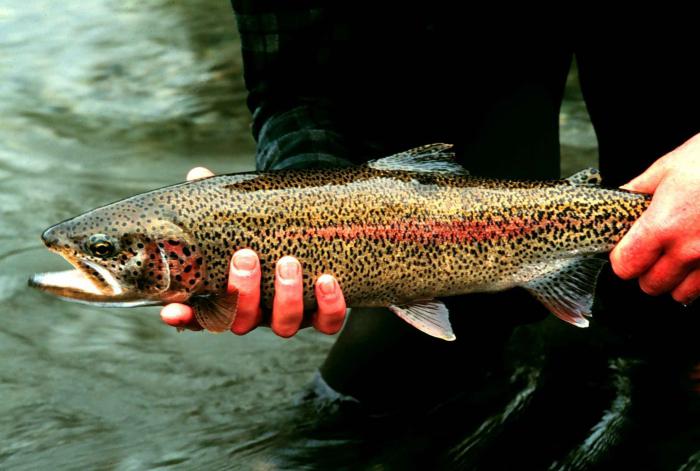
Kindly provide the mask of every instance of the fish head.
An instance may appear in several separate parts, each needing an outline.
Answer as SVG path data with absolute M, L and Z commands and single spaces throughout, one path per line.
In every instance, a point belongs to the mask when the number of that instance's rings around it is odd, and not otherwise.
M 52 226 L 42 234 L 42 240 L 48 249 L 63 256 L 75 269 L 66 271 L 36 274 L 29 281 L 30 286 L 66 299 L 104 306 L 134 306 L 186 301 L 202 287 L 205 276 L 204 260 L 195 239 L 170 218 L 135 210 L 127 204 L 114 203 Z

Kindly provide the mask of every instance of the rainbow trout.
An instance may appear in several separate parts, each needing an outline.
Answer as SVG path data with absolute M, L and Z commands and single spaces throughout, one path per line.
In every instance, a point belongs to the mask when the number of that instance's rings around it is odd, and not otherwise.
M 32 286 L 67 299 L 105 306 L 137 306 L 185 301 L 193 306 L 198 323 L 211 332 L 227 331 L 235 316 L 237 293 L 226 294 L 228 263 L 235 250 L 248 247 L 259 253 L 262 270 L 262 304 L 272 306 L 275 261 L 285 255 L 295 255 L 303 266 L 305 308 L 315 307 L 313 280 L 325 272 L 336 276 L 350 307 L 385 306 L 421 331 L 446 340 L 455 339 L 445 305 L 435 298 L 475 292 L 493 292 L 523 286 L 555 315 L 579 327 L 587 327 L 597 276 L 604 261 L 594 255 L 610 251 L 647 207 L 651 197 L 622 190 L 601 188 L 598 171 L 590 168 L 564 180 L 541 182 L 506 181 L 471 177 L 454 159 L 448 144 L 433 144 L 348 169 L 293 170 L 223 175 L 162 188 L 103 206 L 49 228 L 41 237 L 48 248 L 66 258 L 76 269 L 35 275 L 29 280 Z

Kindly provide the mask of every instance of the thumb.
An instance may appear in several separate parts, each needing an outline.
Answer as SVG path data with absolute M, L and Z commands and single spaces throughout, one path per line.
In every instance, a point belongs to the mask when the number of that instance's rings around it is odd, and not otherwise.
M 620 188 L 631 191 L 653 194 L 660 182 L 667 172 L 667 165 L 669 154 L 668 154 L 654 162 L 650 167 L 641 174 L 627 183 L 621 186 Z
M 186 179 L 188 181 L 196 180 L 210 177 L 215 174 L 208 169 L 203 167 L 195 167 L 188 172 Z

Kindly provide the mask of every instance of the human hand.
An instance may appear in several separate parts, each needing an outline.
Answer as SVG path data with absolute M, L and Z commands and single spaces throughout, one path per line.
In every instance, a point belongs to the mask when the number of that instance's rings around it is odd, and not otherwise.
M 671 292 L 673 298 L 680 303 L 689 304 L 700 295 L 700 133 L 676 149 L 662 157 L 643 173 L 622 187 L 628 190 L 653 194 L 652 201 L 647 209 L 613 250 L 610 257 L 614 272 L 623 279 L 639 278 L 640 287 L 646 294 L 655 295 Z
M 229 293 L 235 290 L 239 292 L 235 319 L 230 330 L 239 336 L 254 330 L 258 325 L 263 325 L 263 317 L 260 305 L 260 292 L 261 270 L 257 254 L 249 249 L 241 249 L 234 254 L 231 261 L 228 284 Z M 287 256 L 281 258 L 276 264 L 275 291 L 271 320 L 269 325 L 276 334 L 282 337 L 292 337 L 304 324 L 303 299 L 303 285 L 301 265 L 294 257 Z M 311 318 L 310 323 L 320 332 L 333 335 L 342 327 L 346 311 L 346 305 L 340 286 L 332 275 L 325 274 L 316 279 L 315 290 L 318 308 Z M 165 306 L 161 311 L 161 318 L 165 323 L 174 327 L 192 330 L 201 330 L 190 307 L 185 304 L 173 303 Z M 214 175 L 209 170 L 199 167 L 190 171 L 187 176 L 187 181 Z

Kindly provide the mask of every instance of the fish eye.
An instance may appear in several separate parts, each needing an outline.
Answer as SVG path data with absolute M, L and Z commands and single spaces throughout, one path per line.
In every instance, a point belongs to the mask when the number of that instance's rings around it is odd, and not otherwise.
M 115 244 L 104 234 L 96 234 L 91 236 L 89 240 L 87 245 L 89 252 L 93 255 L 97 257 L 104 258 L 108 258 L 115 254 L 116 250 Z

